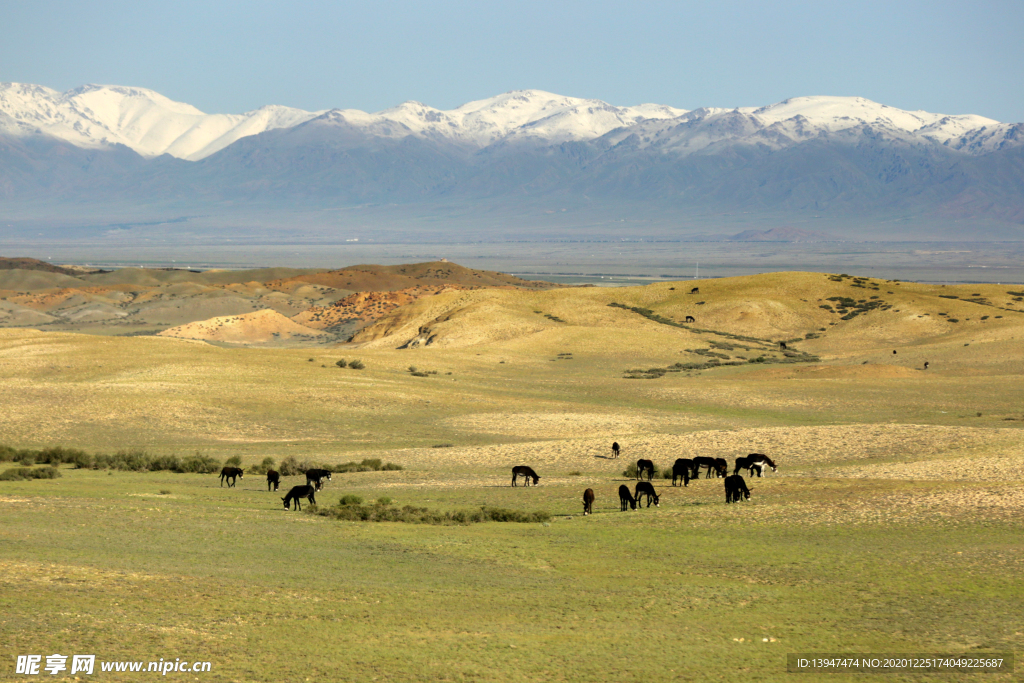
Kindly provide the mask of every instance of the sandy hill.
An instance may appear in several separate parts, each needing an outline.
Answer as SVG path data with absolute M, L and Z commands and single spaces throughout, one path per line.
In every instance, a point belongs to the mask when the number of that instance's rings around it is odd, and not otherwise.
M 218 317 L 171 328 L 159 333 L 160 336 L 173 337 L 239 344 L 264 344 L 296 339 L 307 340 L 314 340 L 326 333 L 296 323 L 274 310 L 262 310 L 242 315 Z
M 40 270 L 12 269 L 8 270 L 0 270 L 0 293 L 7 294 L 68 287 L 83 287 L 83 280 L 75 277 L 57 272 L 52 272 Z
M 939 343 L 964 344 L 1007 341 L 1024 333 L 1024 288 L 995 285 L 940 286 L 812 273 L 778 273 L 761 275 L 624 288 L 575 288 L 538 292 L 492 289 L 450 292 L 424 298 L 390 312 L 355 335 L 353 341 L 370 348 L 459 347 L 498 343 L 502 348 L 561 348 L 571 339 L 596 351 L 611 344 L 635 343 L 654 352 L 660 347 L 685 356 L 676 361 L 698 362 L 709 357 L 731 362 L 764 356 L 779 359 L 787 357 L 779 342 L 799 351 L 836 357 Z
M 358 292 L 345 297 L 328 306 L 314 307 L 292 317 L 294 321 L 317 329 L 332 330 L 351 323 L 366 323 L 374 321 L 396 309 L 425 296 L 431 296 L 451 291 L 459 291 L 477 288 L 458 285 L 421 285 L 406 289 L 394 291 L 378 291 Z

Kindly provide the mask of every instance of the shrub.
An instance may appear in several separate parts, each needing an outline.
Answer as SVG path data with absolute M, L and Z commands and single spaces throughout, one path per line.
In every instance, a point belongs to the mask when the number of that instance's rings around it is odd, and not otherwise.
M 482 507 L 477 511 L 466 511 L 442 512 L 407 505 L 400 508 L 390 507 L 383 504 L 366 506 L 356 503 L 342 505 L 328 509 L 317 509 L 313 506 L 307 506 L 307 512 L 344 521 L 398 522 L 432 524 L 466 524 L 490 521 L 499 522 L 539 523 L 548 521 L 552 518 L 549 512 L 536 512 L 530 513 L 507 509 Z
M 417 372 L 413 372 L 409 373 L 413 376 L 420 377 L 425 377 L 429 376 L 429 373 L 420 371 L 415 371 Z
M 255 465 L 251 468 L 251 472 L 255 474 L 264 474 L 275 467 L 275 459 L 271 457 L 265 457 L 259 465 Z
M 336 362 L 336 366 L 340 368 L 346 368 L 348 364 L 346 360 L 342 359 Z
M 87 469 L 93 466 L 93 457 L 83 451 L 76 455 L 73 461 L 73 463 L 77 469 Z
M 160 495 L 169 495 L 171 494 L 171 490 L 166 489 L 162 489 L 159 491 Z
M 339 505 L 344 506 L 348 506 L 361 505 L 363 502 L 363 498 L 357 495 L 351 494 L 345 494 L 339 501 Z
M 0 461 L 17 461 L 21 456 L 18 450 L 6 445 L 0 445 Z
M 385 464 L 380 468 L 383 471 L 399 471 L 405 469 L 401 465 L 394 463 L 389 462 Z
M 577 470 L 573 470 L 575 471 L 570 471 L 567 476 L 581 476 L 581 472 Z
M 449 448 L 453 447 L 453 444 L 449 443 L 445 443 L 441 444 L 436 444 L 431 447 L 433 448 Z
M 364 363 L 357 359 L 350 362 L 349 365 L 350 368 L 360 370 L 365 368 Z
M 635 463 L 630 463 L 622 473 L 622 477 L 623 476 L 631 478 L 636 478 L 637 474 L 637 468 Z
M 410 366 L 409 365 L 408 370 L 410 373 L 414 373 L 417 372 L 417 367 L 415 366 Z
M 180 462 L 176 455 L 154 456 L 150 458 L 147 467 L 148 471 L 181 471 Z
M 50 466 L 40 468 L 26 467 L 12 468 L 0 473 L 0 481 L 17 481 L 39 479 L 54 479 L 62 476 L 59 470 L 56 467 Z
M 180 462 L 178 472 L 185 473 L 198 473 L 209 474 L 218 472 L 221 466 L 217 460 L 211 457 L 202 455 L 200 452 L 196 451 L 194 455 L 182 458 Z
M 376 504 L 384 506 L 391 505 L 393 502 L 392 498 L 386 496 L 382 496 L 377 499 Z
M 242 457 L 236 455 L 229 458 L 225 461 L 225 465 L 230 466 L 237 467 L 242 464 Z
M 285 477 L 290 476 L 295 476 L 301 474 L 297 460 L 293 456 L 289 456 L 282 461 L 278 470 L 281 476 Z

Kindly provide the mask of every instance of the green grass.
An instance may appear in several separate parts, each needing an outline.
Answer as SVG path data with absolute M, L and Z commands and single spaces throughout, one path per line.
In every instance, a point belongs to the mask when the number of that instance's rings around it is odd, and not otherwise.
M 815 522 L 789 508 L 821 499 L 810 482 L 756 481 L 753 503 L 729 506 L 718 502 L 720 482 L 702 480 L 685 489 L 662 486 L 663 507 L 620 514 L 613 479 L 600 479 L 594 516 L 581 518 L 580 486 L 482 489 L 474 488 L 388 490 L 401 505 L 468 506 L 485 498 L 524 512 L 545 508 L 556 515 L 549 524 L 480 523 L 467 526 L 346 522 L 283 510 L 277 495 L 246 479 L 237 489 L 220 488 L 215 475 L 64 470 L 61 480 L 3 483 L 4 508 L 2 630 L 8 653 L 96 653 L 102 659 L 145 660 L 185 656 L 214 662 L 210 680 L 278 681 L 340 677 L 346 680 L 735 680 L 786 680 L 785 653 L 798 651 L 891 652 L 1010 650 L 1019 645 L 1023 606 L 1017 572 L 1023 557 L 1017 524 L 974 517 L 952 523 L 918 518 L 888 523 Z M 334 483 L 318 495 L 321 502 L 336 501 L 344 492 L 385 490 L 387 473 L 363 473 L 358 486 Z M 844 482 L 825 494 L 841 501 L 872 496 L 870 483 Z M 889 485 L 896 492 L 917 486 L 903 482 Z

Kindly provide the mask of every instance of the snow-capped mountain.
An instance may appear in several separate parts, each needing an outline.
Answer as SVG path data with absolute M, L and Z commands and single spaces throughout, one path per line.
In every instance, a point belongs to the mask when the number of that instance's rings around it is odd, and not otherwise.
M 0 87 L 0 129 L 14 136 L 42 132 L 86 149 L 123 144 L 146 158 L 165 154 L 192 161 L 203 159 L 244 137 L 282 128 L 291 128 L 314 119 L 343 124 L 366 135 L 395 138 L 413 136 L 481 149 L 498 142 L 530 141 L 543 144 L 596 139 L 611 134 L 606 142 L 618 142 L 637 134 L 636 144 L 686 154 L 723 141 L 781 146 L 866 125 L 911 140 L 929 141 L 976 155 L 1022 142 L 1020 127 L 973 115 L 953 115 L 905 111 L 858 97 L 798 97 L 762 107 L 680 109 L 654 103 L 622 108 L 597 100 L 568 97 L 537 90 L 513 91 L 444 111 L 412 100 L 374 114 L 351 109 L 310 112 L 272 104 L 244 114 L 206 114 L 190 105 L 171 100 L 149 89 L 88 85 L 63 93 L 35 85 L 4 83 Z
M 42 86 L 0 83 L 0 215 L 35 216 L 45 207 L 58 217 L 61 206 L 116 207 L 118 215 L 134 215 L 138 207 L 174 206 L 176 212 L 233 215 L 237 225 L 262 215 L 255 205 L 287 211 L 389 206 L 411 225 L 441 206 L 471 226 L 478 212 L 514 210 L 549 215 L 570 206 L 591 207 L 590 226 L 618 212 L 641 221 L 652 215 L 742 215 L 854 222 L 900 216 L 901 225 L 989 221 L 1017 234 L 1024 223 L 1024 124 L 1002 123 L 979 116 L 906 111 L 857 97 L 798 97 L 760 107 L 682 109 L 651 103 L 621 108 L 598 100 L 568 97 L 537 90 L 513 91 L 443 111 L 412 100 L 375 114 L 347 108 L 313 112 L 272 105 L 242 114 L 209 114 L 141 88 L 87 85 L 62 94 Z
M 42 132 L 84 148 L 100 148 L 121 143 L 147 158 L 167 153 L 181 159 L 198 160 L 216 152 L 240 138 L 277 128 L 292 127 L 312 118 L 318 114 L 280 106 L 266 106 L 240 115 L 206 114 L 190 105 L 173 101 L 151 90 L 116 86 L 87 85 L 62 93 L 41 86 L 0 82 L 0 115 L 6 115 L 1 130 L 22 135 Z

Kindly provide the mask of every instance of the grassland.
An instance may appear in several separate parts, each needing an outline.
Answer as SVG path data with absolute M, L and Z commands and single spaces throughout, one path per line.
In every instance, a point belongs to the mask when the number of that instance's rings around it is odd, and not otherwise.
M 0 625 L 10 679 L 15 654 L 94 653 L 106 660 L 200 659 L 214 662 L 203 681 L 432 680 L 475 681 L 594 680 L 783 680 L 787 652 L 1020 652 L 1024 634 L 1021 531 L 1024 406 L 1024 317 L 1006 286 L 937 287 L 802 274 L 701 282 L 699 299 L 673 283 L 618 290 L 454 292 L 401 307 L 366 330 L 363 343 L 331 349 L 236 349 L 165 338 L 116 338 L 21 330 L 0 330 L 0 442 L 19 447 L 58 445 L 108 452 L 120 448 L 241 458 L 248 468 L 267 457 L 341 462 L 374 457 L 404 465 L 401 471 L 338 474 L 317 499 L 323 507 L 349 493 L 444 511 L 492 506 L 553 513 L 549 524 L 490 523 L 461 526 L 344 522 L 284 510 L 259 477 L 247 476 L 233 489 L 219 487 L 216 475 L 62 469 L 60 479 L 0 483 Z M 622 514 L 615 494 L 627 462 L 646 456 L 665 468 L 677 457 L 734 457 L 756 451 L 772 454 L 780 471 L 753 481 L 750 503 L 725 506 L 720 480 L 699 480 L 684 489 L 656 479 L 662 506 Z M 624 370 L 701 361 L 707 348 L 746 360 L 765 355 L 784 360 L 778 340 L 818 358 L 816 362 L 758 363 L 668 373 L 656 379 L 624 379 Z M 832 296 L 887 302 L 850 318 L 820 307 Z M 510 467 L 515 464 L 530 464 L 543 476 L 538 487 L 510 488 Z M 649 310 L 666 319 L 699 318 L 694 327 L 667 325 L 611 303 Z M 594 516 L 582 517 L 581 492 L 589 486 L 597 492 Z M 339 358 L 360 358 L 366 369 L 338 368 Z M 96 674 L 97 680 L 137 680 L 141 674 Z M 612 439 L 624 446 L 619 460 L 609 458 Z M 975 676 L 983 680 L 1018 680 L 1018 674 Z M 413 376 L 409 365 L 438 374 Z

